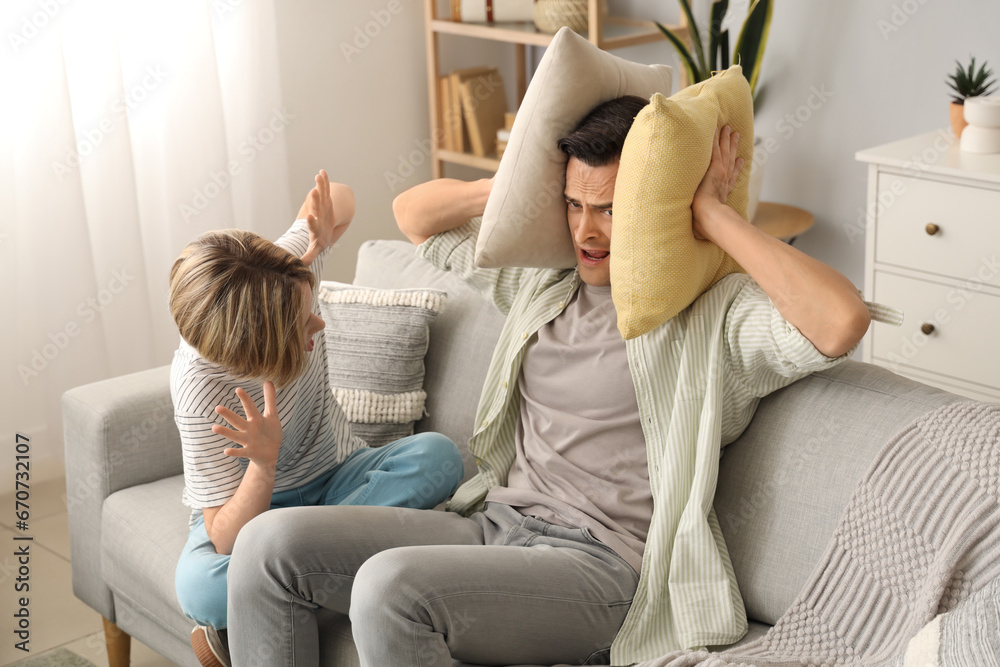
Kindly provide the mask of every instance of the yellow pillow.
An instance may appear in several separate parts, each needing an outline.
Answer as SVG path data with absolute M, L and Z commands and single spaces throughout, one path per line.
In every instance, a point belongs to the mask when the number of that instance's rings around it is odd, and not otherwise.
M 694 239 L 691 206 L 694 194 L 709 166 L 715 129 L 727 125 L 740 134 L 738 154 L 745 162 L 727 203 L 745 218 L 753 148 L 753 114 L 750 88 L 739 66 L 734 66 L 705 81 L 685 88 L 669 98 L 657 93 L 635 119 L 624 145 L 614 193 L 610 272 L 613 300 L 617 309 L 619 330 L 625 339 L 640 336 L 669 320 L 725 275 L 744 270 L 714 242 Z

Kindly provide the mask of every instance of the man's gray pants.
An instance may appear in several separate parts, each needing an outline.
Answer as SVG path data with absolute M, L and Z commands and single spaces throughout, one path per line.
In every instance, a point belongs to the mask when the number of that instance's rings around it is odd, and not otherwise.
M 364 667 L 451 667 L 453 659 L 479 665 L 608 664 L 609 647 L 622 624 L 637 587 L 638 575 L 626 562 L 583 529 L 564 528 L 520 514 L 509 506 L 489 502 L 484 510 L 466 518 L 451 512 L 367 506 L 304 507 L 273 510 L 254 518 L 239 533 L 229 569 L 229 642 L 234 666 L 301 667 L 319 665 L 316 611 L 321 607 L 350 616 L 355 642 Z

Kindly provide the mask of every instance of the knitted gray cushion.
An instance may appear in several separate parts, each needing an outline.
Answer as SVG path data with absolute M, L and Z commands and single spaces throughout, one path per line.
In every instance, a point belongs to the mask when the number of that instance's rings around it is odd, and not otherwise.
M 451 438 L 459 447 L 465 461 L 465 480 L 479 473 L 474 457 L 468 449 L 467 443 L 476 426 L 475 415 L 494 348 L 505 319 L 497 307 L 455 274 L 439 270 L 417 255 L 411 242 L 395 240 L 378 240 L 364 242 L 359 250 L 354 284 L 387 289 L 418 287 L 445 290 L 448 295 L 447 308 L 431 325 L 430 345 L 425 359 L 426 371 L 424 386 L 428 394 L 425 416 L 414 425 L 417 432 L 439 432 Z
M 447 296 L 443 290 L 411 289 L 389 290 L 368 288 L 322 280 L 319 292 L 319 306 L 327 327 L 324 332 L 331 386 L 355 433 L 371 446 L 379 446 L 412 434 L 414 422 L 423 416 L 426 394 L 423 389 L 424 357 L 428 348 L 429 326 L 443 307 Z

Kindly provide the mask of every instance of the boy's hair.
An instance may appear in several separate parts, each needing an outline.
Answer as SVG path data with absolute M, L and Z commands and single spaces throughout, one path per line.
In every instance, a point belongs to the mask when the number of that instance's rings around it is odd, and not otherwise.
M 170 272 L 169 303 L 171 313 L 182 337 L 206 359 L 221 366 L 239 378 L 272 380 L 279 388 L 293 381 L 302 371 L 307 360 L 304 339 L 302 283 L 315 286 L 314 274 L 299 258 L 282 248 L 252 232 L 232 229 L 205 233 L 189 244 L 174 263 Z
M 631 95 L 613 99 L 600 104 L 593 108 L 568 135 L 558 140 L 557 146 L 568 157 L 575 157 L 590 167 L 602 167 L 617 161 L 620 157 L 627 134 L 640 110 L 648 104 L 648 100 L 637 96 Z

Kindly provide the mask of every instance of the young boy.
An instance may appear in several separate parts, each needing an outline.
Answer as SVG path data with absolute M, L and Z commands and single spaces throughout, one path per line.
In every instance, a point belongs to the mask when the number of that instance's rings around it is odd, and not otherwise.
M 235 538 L 246 522 L 269 509 L 309 505 L 372 505 L 430 508 L 449 497 L 457 487 L 464 468 L 455 443 L 439 433 L 418 434 L 375 449 L 354 435 L 329 386 L 325 344 L 315 299 L 326 251 L 344 234 L 354 214 L 354 195 L 348 186 L 332 184 L 321 170 L 293 225 L 275 244 L 241 229 L 207 232 L 185 247 L 170 272 L 170 309 L 182 337 L 171 369 L 171 391 L 184 453 L 185 488 L 182 501 L 192 508 L 191 531 L 176 570 L 176 593 L 183 612 L 198 623 L 190 638 L 201 665 L 228 665 L 226 575 Z M 430 498 L 415 490 L 440 471 L 445 480 Z

